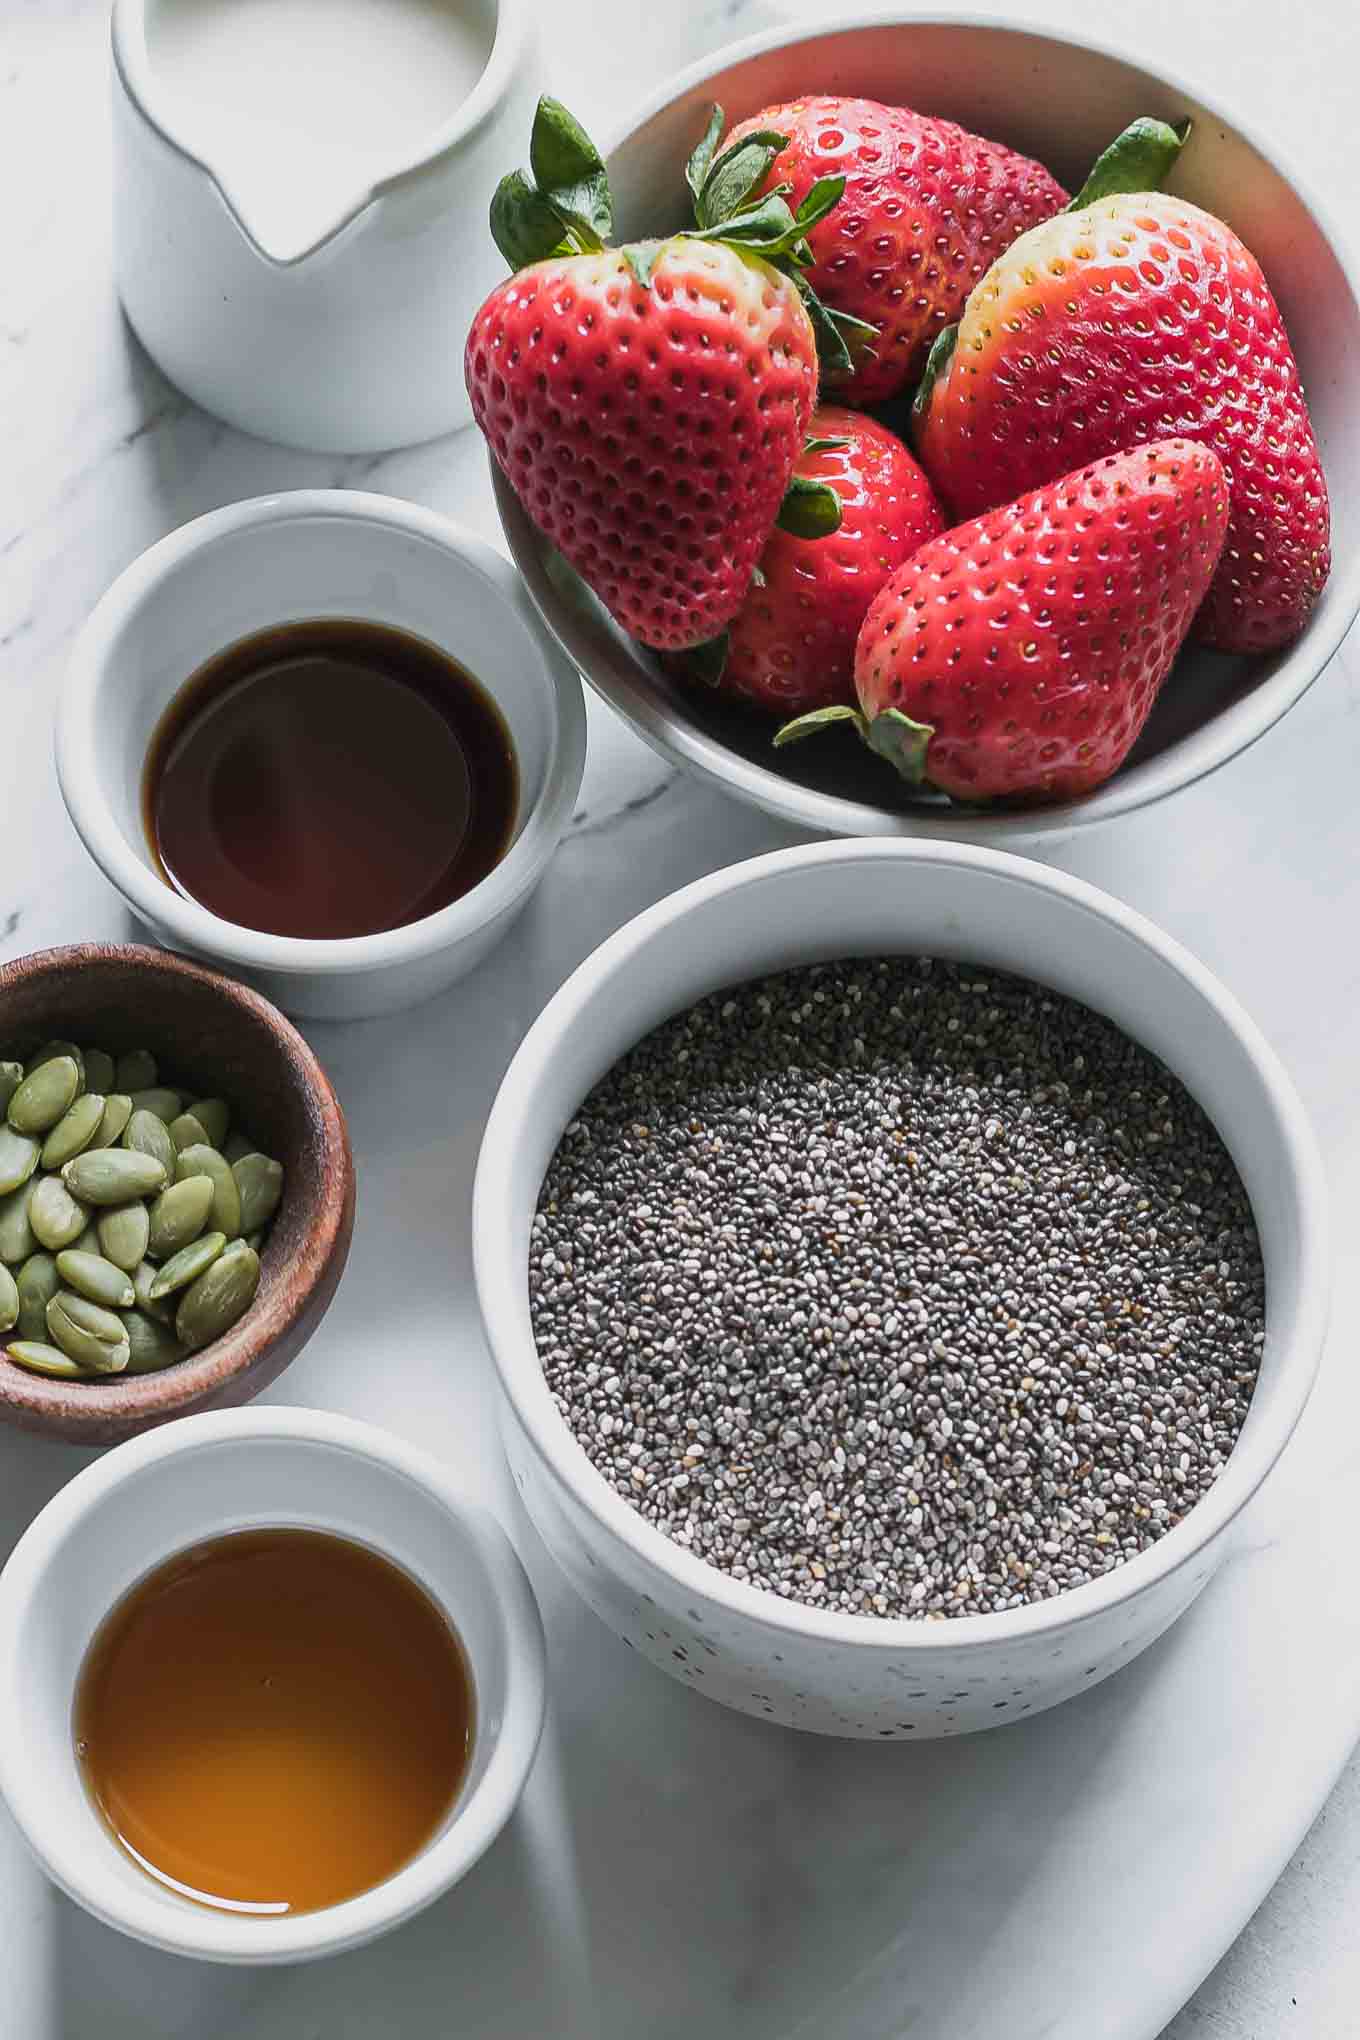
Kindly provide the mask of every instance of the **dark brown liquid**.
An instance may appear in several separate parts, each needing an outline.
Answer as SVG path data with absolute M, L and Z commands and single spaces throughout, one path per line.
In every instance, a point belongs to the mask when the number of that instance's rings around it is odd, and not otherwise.
M 153 736 L 143 778 L 144 824 L 163 875 L 176 890 L 236 925 L 297 938 L 346 938 L 388 930 L 425 918 L 466 893 L 497 865 L 511 842 L 518 804 L 518 774 L 509 735 L 498 710 L 478 683 L 435 645 L 389 627 L 360 620 L 320 619 L 281 626 L 236 642 L 199 669 L 176 695 Z
M 447 1818 L 465 1773 L 472 1736 L 473 1694 L 461 1647 L 440 1611 L 408 1574 L 361 1546 L 326 1534 L 282 1529 L 245 1532 L 206 1542 L 157 1569 L 114 1608 L 92 1640 L 79 1676 L 73 1729 L 89 1792 L 118 1841 L 152 1876 L 208 1906 L 272 1916 L 309 1911 L 351 1898 L 392 1874 L 421 1850 Z

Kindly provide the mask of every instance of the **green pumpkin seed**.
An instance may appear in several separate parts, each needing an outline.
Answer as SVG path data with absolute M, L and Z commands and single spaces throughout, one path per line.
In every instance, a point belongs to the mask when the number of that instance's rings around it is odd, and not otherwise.
M 76 1098 L 80 1089 L 80 1068 L 69 1055 L 59 1055 L 42 1064 L 27 1075 L 10 1100 L 7 1112 L 8 1122 L 18 1133 L 31 1136 L 45 1134 L 62 1118 Z
M 283 1168 L 278 1162 L 255 1151 L 233 1164 L 233 1170 L 240 1196 L 239 1230 L 243 1233 L 251 1233 L 267 1225 L 277 1209 L 282 1196 Z
M 155 1156 L 120 1148 L 88 1150 L 65 1164 L 61 1172 L 62 1180 L 73 1196 L 87 1203 L 102 1207 L 127 1203 L 135 1198 L 154 1194 L 165 1187 L 168 1175 L 164 1166 Z
M 130 1120 L 133 1109 L 131 1097 L 124 1093 L 114 1092 L 105 1097 L 102 1118 L 95 1137 L 89 1144 L 91 1150 L 109 1148 L 119 1142 Z
M 166 1124 L 152 1112 L 140 1107 L 134 1110 L 122 1138 L 122 1146 L 130 1151 L 153 1156 L 163 1167 L 167 1181 L 175 1179 L 175 1161 L 177 1149 Z
M 10 1265 L 22 1263 L 34 1252 L 36 1245 L 29 1218 L 29 1207 L 32 1191 L 32 1184 L 24 1183 L 0 1199 L 0 1261 Z
M 172 1323 L 174 1314 L 174 1301 L 163 1298 L 153 1298 L 150 1293 L 160 1271 L 148 1261 L 143 1261 L 132 1276 L 136 1307 L 144 1314 L 168 1324 Z
M 49 1133 L 41 1151 L 42 1166 L 49 1170 L 56 1170 L 90 1145 L 98 1131 L 103 1118 L 105 1101 L 101 1096 L 88 1092 L 79 1096 Z
M 164 1260 L 192 1242 L 208 1227 L 214 1198 L 214 1186 L 208 1176 L 196 1175 L 169 1186 L 150 1206 L 147 1255 L 154 1260 Z
M 39 1142 L 17 1132 L 7 1124 L 0 1127 L 0 1197 L 26 1184 L 37 1168 L 40 1151 Z
M 245 1244 L 255 1252 L 260 1253 L 267 1235 L 264 1229 L 259 1229 L 249 1234 L 243 1236 Z
M 26 1074 L 31 1074 L 47 1063 L 60 1057 L 68 1058 L 75 1062 L 80 1076 L 79 1091 L 85 1088 L 85 1071 L 83 1050 L 74 1043 L 62 1040 L 54 1040 L 47 1043 L 28 1059 L 26 1066 Z
M 125 1272 L 101 1256 L 68 1248 L 57 1255 L 56 1266 L 64 1285 L 84 1298 L 111 1311 L 133 1308 L 136 1293 Z
M 83 1053 L 84 1069 L 84 1089 L 86 1093 L 106 1096 L 114 1090 L 115 1066 L 113 1058 L 101 1049 L 85 1049 Z
M 118 1269 L 131 1274 L 145 1258 L 149 1237 L 149 1216 L 146 1206 L 139 1200 L 108 1208 L 100 1212 L 97 1223 L 98 1246 L 100 1253 Z
M 192 1350 L 197 1350 L 224 1334 L 246 1313 L 257 1292 L 260 1276 L 259 1257 L 241 1242 L 231 1250 L 221 1255 L 185 1292 L 177 1311 L 175 1325 L 177 1337 Z
M 156 1086 L 159 1072 L 155 1058 L 146 1050 L 138 1049 L 120 1056 L 115 1063 L 114 1087 L 117 1091 L 129 1094 Z
M 241 1194 L 235 1175 L 223 1156 L 209 1145 L 198 1144 L 183 1150 L 177 1158 L 177 1177 L 182 1180 L 195 1176 L 207 1177 L 213 1183 L 213 1198 L 209 1221 L 213 1229 L 221 1231 L 229 1240 L 237 1237 L 241 1230 Z
M 255 1143 L 242 1133 L 233 1130 L 223 1142 L 216 1143 L 227 1161 L 233 1165 L 247 1155 L 256 1151 Z
M 60 1175 L 42 1177 L 33 1189 L 29 1204 L 29 1223 L 39 1244 L 53 1254 L 73 1245 L 85 1230 L 89 1215 L 70 1193 Z
M 206 1129 L 191 1110 L 177 1116 L 169 1125 L 169 1136 L 177 1153 L 192 1145 L 210 1145 Z
M 184 1099 L 179 1092 L 163 1087 L 153 1087 L 134 1090 L 131 1094 L 134 1110 L 144 1110 L 153 1114 L 167 1125 L 183 1111 Z
M 18 1324 L 21 1337 L 26 1340 L 44 1341 L 46 1337 L 46 1306 L 62 1287 L 55 1260 L 44 1251 L 30 1255 L 20 1269 L 15 1279 L 20 1302 Z
M 102 1251 L 99 1240 L 97 1226 L 87 1212 L 85 1228 L 71 1244 L 71 1250 L 101 1255 Z
M 168 1325 L 134 1308 L 121 1314 L 130 1349 L 130 1355 L 126 1370 L 130 1374 L 139 1374 L 158 1370 L 173 1364 L 184 1357 L 184 1350 Z
M 20 1315 L 21 1301 L 14 1277 L 6 1266 L 0 1265 L 0 1333 L 9 1331 L 16 1323 Z
M 121 1373 L 128 1364 L 130 1349 L 125 1327 L 115 1314 L 64 1288 L 47 1305 L 46 1318 L 49 1337 L 69 1358 L 98 1373 Z
M 24 1075 L 23 1066 L 19 1063 L 11 1061 L 0 1061 L 0 1113 L 6 1111 L 13 1095 L 22 1081 Z
M 172 1256 L 157 1273 L 149 1289 L 150 1301 L 155 1304 L 199 1279 L 222 1254 L 227 1244 L 221 1233 L 209 1233 L 194 1241 Z
M 205 1130 L 208 1143 L 220 1151 L 227 1137 L 230 1123 L 230 1111 L 226 1102 L 220 1098 L 213 1097 L 200 1099 L 190 1103 L 188 1110 L 198 1120 Z
M 59 1379 L 88 1379 L 88 1371 L 52 1345 L 38 1340 L 12 1341 L 4 1350 L 5 1356 L 30 1372 Z

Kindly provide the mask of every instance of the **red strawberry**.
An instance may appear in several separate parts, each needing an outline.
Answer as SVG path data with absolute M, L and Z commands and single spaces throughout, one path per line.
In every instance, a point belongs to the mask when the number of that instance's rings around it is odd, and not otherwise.
M 876 337 L 863 336 L 854 347 L 855 373 L 837 392 L 857 404 L 873 404 L 896 394 L 920 375 L 928 348 L 944 325 L 957 318 L 970 287 L 1017 236 L 1066 205 L 1068 194 L 1039 163 L 944 120 L 858 98 L 816 95 L 771 107 L 733 129 L 728 146 L 761 131 L 789 137 L 766 179 L 766 189 L 789 185 L 796 204 L 826 175 L 843 174 L 847 183 L 841 204 L 808 235 L 814 260 L 807 278 L 826 305 L 877 328 Z
M 944 530 L 945 520 L 925 475 L 906 448 L 887 428 L 861 413 L 824 405 L 813 416 L 811 445 L 794 467 L 796 476 L 829 486 L 841 503 L 840 527 L 829 536 L 810 539 L 776 528 L 760 559 L 760 579 L 731 627 L 721 686 L 763 708 L 784 716 L 835 702 L 854 702 L 853 669 L 856 640 L 868 606 L 890 577 L 918 548 Z
M 1144 192 L 1111 196 L 1040 226 L 1017 242 L 972 291 L 952 350 L 918 399 L 918 445 L 923 463 L 956 514 L 966 516 L 1043 484 L 1083 462 L 1172 433 L 1187 435 L 1214 449 L 1227 471 L 1232 507 L 1226 548 L 1196 630 L 1224 651 L 1261 652 L 1286 644 L 1302 630 L 1330 569 L 1327 489 L 1294 358 L 1279 311 L 1255 258 L 1224 223 L 1180 198 Z
M 634 638 L 657 649 L 693 646 L 720 633 L 740 608 L 805 436 L 818 385 L 812 324 L 793 284 L 764 263 L 720 245 L 679 238 L 665 245 L 644 291 L 622 252 L 607 250 L 537 264 L 499 286 L 476 316 L 467 342 L 466 373 L 475 418 L 530 516 Z
M 780 744 L 833 720 L 851 719 L 867 743 L 913 781 L 924 780 L 961 800 L 1063 800 L 1091 792 L 1118 768 L 1135 742 L 1215 572 L 1228 526 L 1228 494 L 1223 465 L 1210 449 L 1184 439 L 1170 439 L 1112 456 L 951 531 L 919 550 L 884 588 L 865 617 L 856 652 L 855 682 L 860 709 L 830 708 L 786 726 L 774 740 Z
M 633 637 L 658 650 L 691 648 L 719 636 L 740 609 L 802 447 L 817 392 L 816 299 L 796 273 L 808 260 L 804 235 L 840 198 L 840 180 L 827 180 L 794 214 L 779 195 L 744 204 L 765 156 L 751 151 L 735 165 L 712 161 L 723 117 L 717 108 L 690 169 L 694 178 L 713 172 L 706 223 L 699 232 L 616 251 L 605 246 L 612 212 L 604 165 L 584 132 L 557 101 L 542 100 L 530 144 L 534 183 L 518 172 L 502 180 L 492 204 L 492 234 L 517 273 L 491 294 L 474 319 L 466 344 L 465 373 L 475 418 L 526 511 Z M 821 492 L 834 523 L 837 503 Z

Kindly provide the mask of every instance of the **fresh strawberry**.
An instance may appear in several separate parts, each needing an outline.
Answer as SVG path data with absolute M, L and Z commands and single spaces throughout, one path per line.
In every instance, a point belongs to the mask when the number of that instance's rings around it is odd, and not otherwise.
M 1170 439 L 1112 456 L 944 534 L 917 552 L 881 592 L 866 616 L 856 648 L 855 683 L 859 709 L 830 707 L 785 726 L 774 740 L 780 744 L 836 720 L 851 720 L 869 745 L 913 782 L 925 781 L 960 800 L 1062 801 L 1091 792 L 1118 768 L 1135 742 L 1215 572 L 1229 525 L 1228 492 L 1223 464 L 1209 448 L 1185 439 Z
M 768 711 L 787 715 L 837 702 L 853 703 L 854 645 L 869 605 L 890 577 L 917 549 L 945 529 L 945 519 L 923 471 L 895 434 L 863 413 L 822 405 L 811 420 L 814 437 L 794 468 L 796 477 L 827 486 L 841 502 L 840 526 L 832 535 L 808 539 L 777 527 L 761 556 L 759 576 L 730 630 L 721 687 Z
M 918 400 L 917 443 L 924 466 L 956 515 L 967 516 L 1049 481 L 1084 461 L 1171 434 L 1191 436 L 1215 451 L 1228 474 L 1232 512 L 1223 557 L 1197 625 L 1197 634 L 1225 651 L 1263 652 L 1286 644 L 1301 632 L 1330 571 L 1328 493 L 1292 350 L 1276 303 L 1255 259 L 1227 225 L 1181 198 L 1144 192 L 1104 197 L 1023 235 L 971 293 L 953 344 L 942 338 Z
M 780 196 L 745 205 L 743 182 L 713 157 L 723 117 L 715 112 L 697 160 L 719 177 L 727 198 L 706 230 L 615 251 L 605 245 L 612 213 L 603 162 L 566 109 L 546 98 L 539 106 L 530 153 L 535 183 L 517 172 L 502 181 L 492 205 L 492 231 L 517 273 L 492 293 L 472 323 L 464 366 L 475 419 L 528 514 L 635 639 L 659 650 L 692 647 L 719 636 L 741 607 L 804 442 L 818 384 L 814 297 L 795 276 L 808 259 L 804 234 L 840 198 L 840 180 L 830 180 L 794 214 Z M 823 490 L 834 523 L 837 503 Z
M 917 380 L 930 345 L 944 326 L 958 317 L 969 289 L 1016 237 L 1062 208 L 1069 195 L 1039 163 L 949 122 L 861 98 L 814 96 L 772 106 L 732 130 L 731 144 L 765 133 L 788 138 L 766 177 L 765 190 L 789 188 L 795 204 L 827 175 L 845 176 L 844 200 L 808 237 L 814 260 L 806 276 L 825 305 L 871 327 L 852 340 L 853 375 L 838 382 L 837 394 L 863 405 L 884 401 Z

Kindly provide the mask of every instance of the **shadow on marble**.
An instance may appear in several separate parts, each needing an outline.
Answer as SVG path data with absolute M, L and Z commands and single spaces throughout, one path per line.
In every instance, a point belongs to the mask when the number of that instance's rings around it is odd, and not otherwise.
M 538 1876 L 525 1815 L 520 1812 L 469 1876 L 415 1920 L 370 1946 L 322 1962 L 271 1969 L 232 1968 L 164 1954 L 123 1937 L 56 1895 L 50 1943 L 51 1989 L 56 2007 L 51 2031 L 70 2040 L 255 2040 L 384 2040 L 384 2036 L 474 2032 L 480 2040 L 517 2040 L 561 2031 L 557 2018 L 570 1962 Z M 504 1962 L 486 1962 L 485 1950 L 499 1944 L 505 1948 Z
M 961 1916 L 979 1967 L 1010 1930 L 1066 1823 L 1070 1804 L 1091 1790 L 1143 1691 L 1159 1677 L 1164 1647 L 1056 1714 L 954 1742 L 886 1747 L 830 1741 L 728 1713 L 640 1662 L 587 1611 L 557 1598 L 538 1567 L 535 1580 L 551 1608 L 552 1659 L 573 1672 L 571 1690 L 559 1689 L 564 1784 L 605 2032 L 678 2040 L 692 2032 L 692 2004 L 726 2006 L 729 2022 L 710 2029 L 755 2040 L 910 2033 L 914 2011 L 947 2003 L 952 1987 L 942 1965 L 957 1964 Z M 980 1876 L 975 1837 L 988 1833 L 988 1870 Z M 881 2024 L 886 1989 L 893 2024 Z

